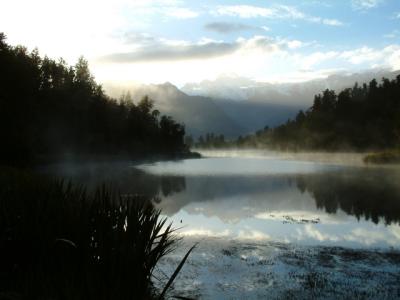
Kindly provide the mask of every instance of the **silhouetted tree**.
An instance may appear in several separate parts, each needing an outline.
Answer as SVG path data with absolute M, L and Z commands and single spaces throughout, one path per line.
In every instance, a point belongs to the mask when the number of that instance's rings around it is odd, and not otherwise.
M 106 96 L 100 84 L 96 83 L 89 69 L 88 62 L 81 56 L 75 66 L 68 66 L 62 58 L 56 61 L 47 57 L 41 58 L 37 49 L 29 53 L 25 47 L 8 45 L 4 34 L 0 32 L 0 136 L 1 140 L 0 155 L 0 164 L 27 164 L 58 159 L 71 154 L 81 156 L 106 155 L 122 155 L 130 157 L 158 154 L 172 154 L 188 150 L 184 143 L 184 127 L 168 117 L 160 116 L 160 112 L 153 107 L 153 102 L 146 96 L 135 105 L 129 93 L 123 94 L 119 101 Z
M 342 90 L 338 95 L 332 90 L 326 90 L 315 96 L 313 104 L 306 112 L 300 111 L 294 120 L 289 120 L 284 124 L 272 129 L 267 128 L 247 137 L 238 137 L 237 146 L 244 146 L 261 145 L 283 149 L 322 149 L 326 150 L 347 149 L 354 149 L 358 150 L 395 148 L 400 146 L 400 75 L 393 80 L 383 78 L 380 85 L 375 79 L 369 83 L 361 86 L 357 83 L 351 88 Z

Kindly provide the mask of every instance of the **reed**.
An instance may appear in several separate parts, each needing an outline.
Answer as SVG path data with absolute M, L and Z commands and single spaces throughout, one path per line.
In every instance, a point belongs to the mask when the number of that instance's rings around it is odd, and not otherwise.
M 26 172 L 11 170 L 1 170 L 0 178 L 0 298 L 19 299 L 145 299 L 158 298 L 152 284 L 152 273 L 159 260 L 174 249 L 177 239 L 174 230 L 153 206 L 148 198 L 136 195 L 121 196 L 110 187 L 104 185 L 98 188 L 95 193 L 88 194 L 83 186 L 75 186 L 62 180 L 52 180 Z

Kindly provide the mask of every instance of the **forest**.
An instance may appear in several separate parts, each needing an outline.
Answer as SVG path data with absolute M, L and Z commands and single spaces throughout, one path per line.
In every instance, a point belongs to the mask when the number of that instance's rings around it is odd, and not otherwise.
M 274 128 L 266 127 L 253 134 L 239 138 L 233 141 L 224 141 L 220 139 L 214 139 L 219 135 L 209 134 L 205 140 L 202 136 L 194 145 L 201 148 L 220 147 L 266 148 L 295 151 L 306 150 L 340 151 L 340 150 L 351 151 L 386 150 L 395 149 L 400 146 L 400 75 L 396 79 L 390 80 L 385 78 L 379 83 L 375 79 L 367 84 L 358 85 L 358 82 L 351 88 L 344 89 L 338 93 L 328 89 L 315 96 L 313 104 L 307 111 L 299 111 L 294 119 L 289 119 L 286 123 Z
M 184 142 L 185 128 L 167 115 L 162 117 L 149 98 L 145 97 L 135 104 L 127 93 L 117 100 L 107 96 L 100 85 L 96 83 L 84 58 L 80 58 L 75 66 L 68 66 L 63 59 L 56 60 L 40 56 L 38 50 L 28 51 L 25 47 L 8 45 L 4 34 L 0 32 L 0 135 L 1 139 L 0 158 L 0 254 L 0 299 L 162 299 L 179 270 L 161 283 L 165 286 L 162 290 L 155 290 L 153 271 L 159 260 L 173 250 L 178 239 L 173 233 L 174 229 L 153 205 L 158 198 L 154 195 L 145 195 L 136 193 L 124 194 L 109 182 L 91 188 L 85 185 L 37 171 L 44 165 L 67 161 L 75 163 L 125 159 L 141 160 L 151 158 L 172 158 L 192 155 Z M 192 248 L 180 264 L 184 263 Z
M 92 158 L 108 156 L 130 158 L 143 158 L 156 155 L 173 156 L 189 152 L 184 143 L 185 127 L 168 116 L 161 116 L 159 111 L 154 108 L 151 100 L 146 96 L 135 105 L 127 93 L 117 100 L 107 96 L 100 85 L 96 83 L 89 70 L 88 63 L 82 56 L 75 66 L 70 66 L 62 59 L 56 60 L 46 57 L 41 57 L 36 49 L 30 52 L 24 46 L 11 46 L 7 44 L 5 34 L 0 33 L 0 133 L 2 144 L 0 151 L 0 164 L 17 166 L 44 163 L 70 158 Z

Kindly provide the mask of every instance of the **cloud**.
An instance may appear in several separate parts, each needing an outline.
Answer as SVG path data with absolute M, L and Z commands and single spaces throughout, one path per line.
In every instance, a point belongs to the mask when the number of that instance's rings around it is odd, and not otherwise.
M 319 241 L 331 241 L 336 242 L 340 239 L 338 237 L 334 235 L 330 235 L 326 233 L 323 233 L 317 229 L 313 226 L 309 224 L 308 223 L 305 227 L 304 233 L 305 235 L 306 236 Z
M 295 65 L 299 66 L 301 70 L 311 70 L 316 67 L 320 66 L 325 63 L 334 63 L 338 66 L 345 66 L 349 64 L 360 67 L 364 69 L 373 68 L 388 68 L 392 70 L 396 70 L 400 69 L 400 45 L 395 44 L 382 48 L 372 48 L 366 46 L 344 51 L 319 51 L 304 55 L 294 53 L 290 58 L 294 59 Z
M 398 37 L 400 33 L 400 31 L 398 30 L 394 30 L 391 32 L 383 35 L 384 38 L 388 38 L 392 39 Z
M 174 61 L 181 60 L 204 59 L 222 56 L 233 53 L 238 49 L 239 45 L 236 43 L 209 42 L 204 44 L 197 44 L 176 46 L 168 45 L 160 45 L 156 47 L 144 47 L 132 52 L 120 53 L 116 53 L 105 56 L 99 60 L 103 62 L 124 63 L 151 62 L 160 61 Z
M 357 65 L 361 64 L 368 63 L 372 66 L 382 64 L 386 64 L 386 66 L 390 66 L 394 69 L 400 69 L 400 45 L 391 45 L 381 49 L 376 49 L 365 46 L 357 49 L 342 52 L 338 57 L 352 64 Z
M 343 24 L 343 23 L 335 19 L 323 19 L 322 22 L 323 24 L 333 26 L 342 26 Z
M 125 44 L 136 44 L 147 45 L 152 44 L 157 41 L 156 40 L 152 35 L 145 33 L 129 32 L 127 32 L 122 35 L 122 38 Z
M 240 23 L 230 22 L 214 22 L 210 23 L 208 23 L 203 27 L 207 30 L 212 31 L 219 33 L 224 34 L 235 32 L 246 31 L 251 31 L 264 30 L 266 29 Z
M 282 5 L 277 5 L 270 7 L 263 7 L 247 5 L 226 5 L 224 6 L 218 6 L 217 9 L 212 12 L 214 14 L 224 16 L 232 16 L 242 18 L 258 18 L 281 19 L 287 19 L 302 20 L 315 23 L 318 23 L 330 26 L 341 26 L 344 24 L 340 21 L 335 19 L 327 19 L 319 17 L 313 16 L 308 15 L 300 11 L 296 8 L 292 6 Z
M 257 230 L 247 229 L 247 228 L 243 230 L 239 230 L 237 237 L 237 239 L 242 240 L 261 241 L 263 241 L 271 239 L 271 237 L 267 234 L 263 232 Z
M 145 43 L 130 52 L 115 53 L 101 57 L 98 61 L 109 63 L 128 63 L 169 61 L 209 59 L 228 55 L 240 51 L 249 51 L 256 50 L 264 52 L 274 52 L 286 48 L 295 48 L 300 46 L 301 41 L 277 41 L 271 38 L 264 36 L 255 36 L 249 39 L 240 38 L 233 42 L 227 42 L 208 39 L 203 39 L 196 43 L 191 43 L 184 41 L 173 41 L 161 39 L 154 39 L 147 35 L 139 34 L 131 37 L 131 41 L 139 41 L 144 39 Z
M 357 228 L 352 230 L 349 234 L 344 235 L 344 239 L 346 240 L 355 242 L 369 246 L 376 244 L 379 244 L 383 242 L 390 241 L 390 238 L 388 238 L 386 233 L 378 230 L 369 230 L 362 228 Z
M 304 46 L 304 43 L 298 40 L 294 40 L 292 41 L 288 41 L 288 45 L 289 49 L 295 49 L 300 48 Z
M 196 228 L 198 229 L 181 230 L 179 233 L 179 235 L 186 236 L 198 236 L 217 237 L 228 237 L 232 234 L 231 233 L 228 229 L 221 231 L 217 231 L 208 229 L 200 228 Z
M 291 49 L 288 44 L 291 41 L 280 41 L 266 37 L 255 37 L 248 39 L 240 39 L 229 44 L 239 45 L 232 53 L 205 59 L 192 59 L 188 57 L 172 60 L 165 56 L 162 61 L 155 61 L 147 63 L 143 61 L 135 61 L 134 65 L 127 63 L 116 63 L 112 60 L 103 60 L 104 63 L 94 63 L 94 73 L 99 81 L 111 80 L 116 81 L 134 81 L 152 83 L 160 83 L 168 80 L 178 85 L 182 85 L 188 82 L 199 82 L 206 79 L 211 80 L 222 74 L 239 74 L 243 77 L 247 77 L 259 82 L 279 83 L 290 82 L 302 82 L 310 80 L 326 78 L 331 75 L 339 73 L 355 73 L 373 69 L 387 69 L 391 71 L 400 70 L 400 45 L 395 44 L 382 48 L 371 48 L 371 51 L 366 51 L 361 48 L 349 49 L 345 51 L 306 51 L 306 53 L 298 49 Z M 179 48 L 185 45 L 194 47 L 207 41 L 202 41 L 195 43 L 187 43 L 176 41 L 175 45 Z M 381 56 L 374 56 L 367 59 L 369 53 L 378 53 L 382 52 Z M 220 41 L 209 41 L 210 43 L 223 43 Z M 364 59 L 357 60 L 358 55 Z M 265 39 L 265 47 L 261 47 Z M 162 42 L 158 40 L 163 46 L 166 41 Z M 142 51 L 142 46 L 136 49 Z
M 385 1 L 383 0 L 352 0 L 352 4 L 355 9 L 360 10 L 366 10 L 377 7 L 378 6 Z
M 245 5 L 235 5 L 233 6 L 220 6 L 216 9 L 215 13 L 219 15 L 236 16 L 243 18 L 269 17 L 272 18 L 276 16 L 277 12 L 275 9 Z
M 339 52 L 333 51 L 322 52 L 318 51 L 319 52 L 314 52 L 308 55 L 301 55 L 298 60 L 302 70 L 309 70 L 313 68 L 315 66 L 327 61 L 331 60 L 335 58 L 339 55 Z

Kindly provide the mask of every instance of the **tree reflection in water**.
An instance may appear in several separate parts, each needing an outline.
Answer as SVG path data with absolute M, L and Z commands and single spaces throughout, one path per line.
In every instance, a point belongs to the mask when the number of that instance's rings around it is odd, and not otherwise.
M 200 203 L 211 202 L 216 204 L 221 199 L 232 199 L 232 201 L 247 201 L 249 206 L 260 210 L 272 210 L 276 208 L 290 208 L 297 209 L 298 202 L 305 199 L 301 196 L 306 194 L 314 200 L 314 207 L 329 214 L 337 214 L 339 210 L 358 219 L 364 219 L 375 223 L 384 222 L 385 224 L 400 223 L 400 174 L 398 170 L 384 169 L 346 168 L 334 171 L 300 175 L 258 176 L 201 176 L 159 175 L 150 174 L 132 167 L 127 167 L 127 163 L 114 164 L 104 164 L 72 166 L 64 165 L 54 166 L 44 171 L 83 184 L 89 188 L 105 182 L 113 186 L 124 194 L 138 194 L 158 198 L 157 202 L 167 215 L 172 215 L 191 203 L 195 202 Z M 240 204 L 232 202 L 230 209 L 234 209 Z M 287 196 L 287 190 L 291 190 L 291 197 Z M 214 211 L 215 216 L 220 212 Z

